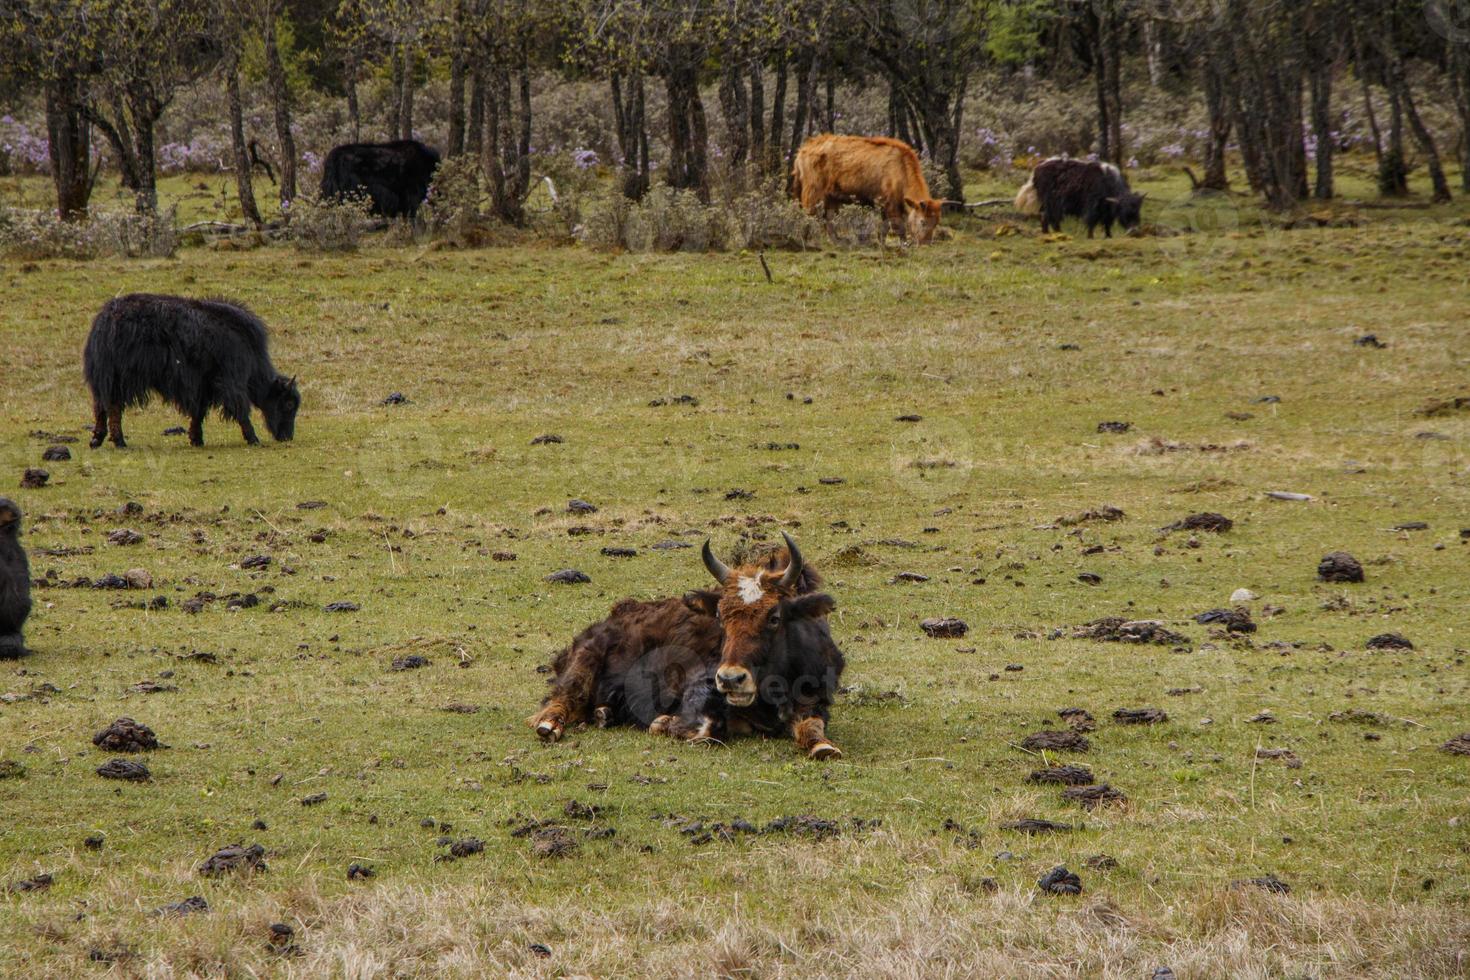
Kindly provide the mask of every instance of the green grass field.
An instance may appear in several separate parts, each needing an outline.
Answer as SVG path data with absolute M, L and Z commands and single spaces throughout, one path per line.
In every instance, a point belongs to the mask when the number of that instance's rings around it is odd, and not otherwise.
M 1189 203 L 1175 180 L 1151 186 L 1151 218 L 1199 233 L 1106 241 L 996 233 L 995 220 L 958 219 L 948 240 L 921 251 L 768 253 L 772 284 L 753 255 L 612 255 L 543 246 L 465 252 L 375 248 L 344 256 L 186 249 L 172 260 L 0 265 L 7 351 L 0 394 L 0 479 L 25 511 L 37 598 L 27 659 L 0 666 L 0 764 L 1 861 L 0 887 L 47 872 L 50 890 L 0 894 L 0 976 L 1145 976 L 1434 977 L 1470 973 L 1470 759 L 1438 748 L 1469 728 L 1470 408 L 1422 409 L 1469 392 L 1467 207 L 1333 208 L 1335 227 L 1279 230 L 1233 199 Z M 621 597 L 670 595 L 707 583 L 696 550 L 651 547 L 712 537 L 721 553 L 784 529 L 796 536 L 839 604 L 831 626 L 850 663 L 829 732 L 845 757 L 813 764 L 786 741 L 739 740 L 720 748 L 684 745 L 633 730 L 579 731 L 543 746 L 526 727 L 555 649 Z M 183 421 L 159 406 L 126 417 L 130 448 L 89 450 L 79 349 L 101 302 L 131 289 L 234 296 L 272 324 L 276 366 L 300 376 L 305 400 L 294 443 L 249 448 L 218 418 L 198 451 L 164 430 Z M 103 780 L 91 736 L 121 715 L 157 730 L 148 783 Z M 1128 799 L 1090 812 L 1025 777 L 1048 760 L 1084 764 Z M 1104 616 L 1164 620 L 1188 648 L 1074 639 L 1072 628 Z M 1086 754 L 1028 752 L 1019 744 L 1073 706 L 1097 717 Z M 777 832 L 697 843 L 690 821 L 836 820 L 836 837 Z M 206 880 L 195 869 L 227 843 L 262 844 L 270 871 Z M 1192 619 L 1243 587 L 1259 631 L 1237 638 Z M 1318 583 L 1317 559 L 1338 549 L 1362 559 L 1364 585 Z M 570 852 L 543 857 L 516 828 L 548 818 L 564 824 Z M 1081 875 L 1082 896 L 1042 895 L 1036 880 L 1059 863 Z M 1204 510 L 1234 519 L 1225 534 L 1159 530 Z M 72 586 L 133 569 L 150 574 L 146 591 Z M 963 639 L 927 639 L 918 622 L 934 615 L 967 620 Z M 440 837 L 483 839 L 484 853 L 446 862 Z M 1034 816 L 1074 827 L 1033 837 L 1001 825 Z M 1119 725 L 1115 708 L 1164 709 L 1162 724 Z M 40 463 L 51 434 L 74 436 L 71 461 Z M 1413 651 L 1367 650 L 1368 638 L 1392 630 L 1410 637 Z M 151 913 L 196 894 L 211 911 L 182 917 Z M 1057 520 L 1108 504 L 1127 515 L 1116 522 Z M 293 926 L 294 956 L 271 949 L 270 923 Z M 1267 874 L 1289 883 L 1288 896 L 1231 883 Z M 16 489 L 25 467 L 50 470 L 45 489 Z M 581 568 L 591 584 L 549 585 L 546 574 Z M 412 652 L 433 662 L 414 672 L 389 667 Z M 122 527 L 143 535 L 130 547 L 107 542 Z M 572 497 L 600 510 L 567 514 Z

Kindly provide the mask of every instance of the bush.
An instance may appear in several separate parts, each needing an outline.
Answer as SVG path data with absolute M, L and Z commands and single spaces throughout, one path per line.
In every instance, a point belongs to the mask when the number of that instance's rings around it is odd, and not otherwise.
M 482 223 L 482 205 L 484 197 L 481 180 L 482 172 L 477 160 L 471 154 L 443 160 L 436 169 L 426 202 L 419 212 L 425 232 L 432 238 L 447 240 L 452 244 L 462 246 L 473 242 Z
M 86 259 L 114 256 L 141 257 L 171 257 L 179 246 L 179 237 L 176 225 L 176 206 L 158 214 L 98 212 L 85 221 L 73 222 L 61 221 L 54 212 L 34 211 L 0 208 L 0 252 L 14 259 L 31 260 L 57 258 Z
M 363 234 L 374 226 L 374 220 L 370 213 L 371 203 L 366 195 L 357 195 L 329 201 L 303 196 L 291 202 L 286 229 L 287 236 L 301 251 L 330 252 L 354 251 L 358 248 Z

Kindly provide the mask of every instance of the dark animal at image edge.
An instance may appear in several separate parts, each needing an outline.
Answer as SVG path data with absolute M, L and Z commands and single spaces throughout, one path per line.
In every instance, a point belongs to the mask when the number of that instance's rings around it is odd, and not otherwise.
M 558 739 L 567 725 L 591 720 L 600 725 L 632 724 L 691 741 L 721 741 L 738 734 L 788 735 L 813 759 L 829 759 L 841 754 L 825 735 L 830 709 L 845 662 L 829 631 L 827 617 L 836 604 L 829 595 L 816 592 L 821 578 L 805 563 L 794 541 L 783 534 L 787 546 L 758 563 L 731 569 L 716 558 L 706 541 L 703 562 L 722 587 L 655 602 L 626 600 L 616 605 L 607 619 L 586 629 L 556 658 L 551 692 L 529 723 L 543 739 Z
M 386 218 L 403 217 L 413 218 L 427 197 L 434 173 L 441 159 L 437 151 L 415 140 L 401 140 L 387 143 L 360 143 L 339 145 L 330 151 L 324 162 L 320 193 L 322 200 L 339 200 L 344 197 L 364 195 L 370 200 L 372 213 Z
M 190 444 L 203 446 L 203 418 L 213 408 L 239 425 L 246 443 L 260 443 L 250 420 L 252 406 L 259 408 L 274 440 L 291 441 L 301 398 L 295 380 L 279 374 L 271 364 L 266 325 L 249 310 L 229 302 L 147 294 L 130 294 L 108 301 L 95 318 L 84 351 L 84 375 L 93 397 L 94 423 L 91 446 L 96 449 L 108 436 L 116 447 L 126 447 L 121 418 L 125 408 L 146 406 L 155 392 L 190 418 Z
M 1132 192 L 1121 172 L 1111 164 L 1052 157 L 1035 167 L 1030 180 L 1017 195 L 1015 206 L 1020 211 L 1040 214 L 1043 233 L 1060 230 L 1062 220 L 1066 217 L 1079 218 L 1086 224 L 1089 239 L 1094 237 L 1095 228 L 1101 223 L 1108 238 L 1112 237 L 1112 226 L 1116 222 L 1129 231 L 1140 225 L 1142 204 L 1146 196 Z
M 30 570 L 26 554 L 20 542 L 22 515 L 19 506 L 10 499 L 0 497 L 0 659 L 15 659 L 26 653 L 23 629 L 32 607 L 30 588 Z

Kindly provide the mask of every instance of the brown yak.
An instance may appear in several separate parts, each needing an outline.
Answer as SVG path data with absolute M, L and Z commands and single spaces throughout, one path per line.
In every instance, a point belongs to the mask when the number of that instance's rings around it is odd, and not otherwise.
M 857 203 L 881 208 L 892 229 L 908 240 L 922 245 L 932 240 L 944 201 L 932 199 L 915 150 L 902 141 L 885 137 L 868 137 L 822 134 L 808 138 L 796 154 L 792 174 L 792 195 L 807 213 L 816 215 L 821 208 L 828 214 L 844 204 Z
M 527 721 L 543 740 L 558 740 L 568 726 L 589 722 L 602 726 L 628 724 L 691 741 L 723 742 L 735 734 L 789 735 L 810 758 L 821 760 L 842 755 L 826 737 L 825 726 L 845 661 L 827 629 L 833 598 L 816 591 L 821 577 L 805 563 L 796 543 L 783 533 L 787 547 L 733 570 L 718 560 L 705 542 L 704 565 L 720 584 L 720 590 L 694 591 L 682 597 L 647 602 L 629 599 L 615 605 L 606 619 L 587 628 L 555 659 L 550 690 L 540 710 Z

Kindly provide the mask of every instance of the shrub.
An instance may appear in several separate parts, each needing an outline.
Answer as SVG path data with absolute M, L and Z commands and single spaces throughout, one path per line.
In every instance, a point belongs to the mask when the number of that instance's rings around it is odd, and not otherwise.
M 419 212 L 425 232 L 432 238 L 443 239 L 455 245 L 464 245 L 472 242 L 482 221 L 482 205 L 484 197 L 481 168 L 473 155 L 464 155 L 443 160 L 436 169 L 426 202 Z
M 113 256 L 142 257 L 171 257 L 177 250 L 179 239 L 176 223 L 176 206 L 161 213 L 148 214 L 97 212 L 86 221 L 72 222 L 61 221 L 54 212 L 0 208 L 0 251 L 12 258 L 23 260 L 59 258 L 84 259 Z
M 366 195 L 345 196 L 339 200 L 324 201 L 303 195 L 290 203 L 286 236 L 301 251 L 331 252 L 354 251 L 359 245 L 363 234 L 374 226 L 374 220 L 370 213 L 371 203 Z

